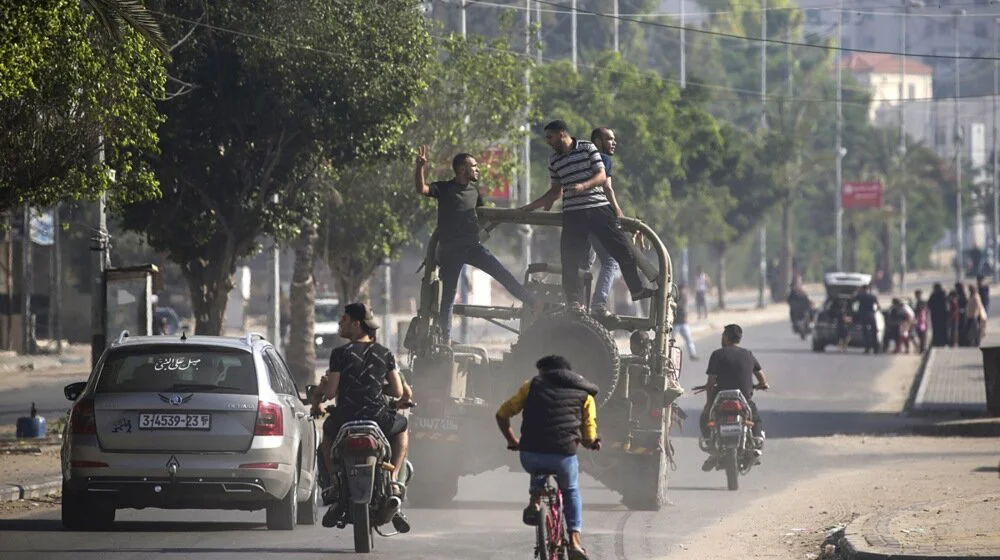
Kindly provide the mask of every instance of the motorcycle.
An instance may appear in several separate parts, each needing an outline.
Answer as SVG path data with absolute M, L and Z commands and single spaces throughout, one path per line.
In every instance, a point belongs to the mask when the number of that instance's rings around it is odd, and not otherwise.
M 748 401 L 740 390 L 724 390 L 717 393 L 711 407 L 708 425 L 711 431 L 710 440 L 699 438 L 699 446 L 702 450 L 719 458 L 716 465 L 716 470 L 724 469 L 726 473 L 727 487 L 731 492 L 739 489 L 739 476 L 748 474 L 754 465 L 759 464 L 758 450 L 763 445 L 764 435 L 762 430 L 760 440 L 756 442 L 752 432 L 752 410 Z M 704 386 L 694 388 L 696 392 L 704 391 Z M 754 385 L 755 389 L 765 389 L 760 385 Z
M 374 533 L 387 537 L 407 532 L 409 527 L 398 526 L 395 519 L 405 497 L 405 489 L 413 475 L 413 465 L 407 459 L 397 482 L 392 480 L 391 445 L 377 423 L 369 420 L 360 420 L 345 423 L 340 429 L 333 443 L 332 449 L 334 473 L 322 473 L 321 478 L 329 478 L 329 484 L 323 493 L 323 500 L 325 504 L 337 503 L 336 528 L 344 528 L 349 524 L 353 525 L 355 553 L 369 553 L 374 545 Z M 393 524 L 394 531 L 383 533 L 379 528 L 389 523 Z M 416 403 L 406 402 L 400 407 L 413 407 Z

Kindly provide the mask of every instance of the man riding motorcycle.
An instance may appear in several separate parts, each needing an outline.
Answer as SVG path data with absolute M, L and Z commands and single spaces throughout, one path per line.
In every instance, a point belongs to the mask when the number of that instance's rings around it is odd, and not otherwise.
M 323 439 L 319 447 L 328 473 L 335 473 L 332 456 L 332 446 L 341 427 L 347 422 L 359 420 L 376 421 L 392 447 L 392 476 L 394 492 L 405 493 L 405 488 L 396 480 L 405 461 L 408 444 L 407 419 L 395 410 L 409 406 L 409 399 L 391 351 L 375 341 L 375 332 L 379 328 L 369 308 L 363 303 L 351 303 L 345 307 L 339 325 L 339 334 L 351 342 L 332 350 L 329 368 L 311 397 L 313 417 L 321 415 L 320 403 L 336 397 L 338 402 L 323 425 Z M 324 527 L 333 527 L 344 512 L 335 498 L 323 519 Z M 402 513 L 397 513 L 392 522 L 399 532 L 409 532 L 409 525 Z M 386 394 L 394 399 L 386 399 Z
M 814 305 L 800 284 L 796 284 L 791 287 L 787 300 L 789 307 L 790 319 L 794 327 L 797 323 L 803 319 L 810 320 L 812 317 Z
M 599 450 L 601 445 L 597 432 L 595 395 L 599 392 L 597 386 L 571 370 L 569 362 L 562 357 L 553 355 L 541 358 L 536 362 L 537 376 L 523 384 L 513 396 L 501 405 L 496 414 L 497 424 L 508 443 L 508 449 L 520 451 L 521 464 L 528 473 L 541 472 L 554 472 L 565 501 L 565 516 L 570 538 L 569 560 L 586 560 L 587 556 L 581 544 L 582 512 L 582 501 L 578 486 L 579 465 L 576 453 L 579 443 L 592 450 Z M 530 502 L 523 512 L 523 523 L 534 526 L 538 524 L 541 493 L 546 477 L 533 475 L 530 484 Z M 520 441 L 513 433 L 510 418 L 523 411 L 523 416 Z
M 712 407 L 717 393 L 723 390 L 740 390 L 750 405 L 753 425 L 752 430 L 755 447 L 754 453 L 758 457 L 762 456 L 763 439 L 764 435 L 762 422 L 756 405 L 752 398 L 755 377 L 761 390 L 765 390 L 769 388 L 761 366 L 751 351 L 739 346 L 742 338 L 742 329 L 738 324 L 725 325 L 722 335 L 722 347 L 714 351 L 710 356 L 707 369 L 708 380 L 706 384 L 706 404 L 701 414 L 700 421 L 701 435 L 704 440 L 710 439 L 711 433 L 708 424 Z M 716 467 L 719 457 L 711 453 L 701 468 L 707 473 Z

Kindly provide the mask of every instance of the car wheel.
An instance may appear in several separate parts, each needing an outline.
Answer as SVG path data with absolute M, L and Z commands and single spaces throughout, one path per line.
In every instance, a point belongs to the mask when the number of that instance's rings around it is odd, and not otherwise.
M 297 523 L 301 525 L 315 525 L 318 521 L 320 517 L 320 485 L 317 478 L 318 477 L 318 463 L 313 470 L 313 479 L 312 488 L 308 499 L 298 505 L 297 518 Z
M 825 352 L 825 345 L 822 340 L 818 339 L 819 338 L 814 337 L 812 343 L 812 350 L 815 352 Z
M 112 504 L 99 502 L 94 500 L 84 500 L 85 495 L 75 492 L 69 491 L 64 481 L 62 487 L 61 510 L 61 520 L 64 529 L 75 531 L 92 531 L 105 530 L 113 524 L 116 514 L 116 510 Z
M 291 530 L 295 528 L 298 515 L 298 510 L 297 491 L 299 475 L 297 467 L 294 471 L 292 484 L 287 493 L 281 500 L 266 507 L 266 525 L 269 530 Z

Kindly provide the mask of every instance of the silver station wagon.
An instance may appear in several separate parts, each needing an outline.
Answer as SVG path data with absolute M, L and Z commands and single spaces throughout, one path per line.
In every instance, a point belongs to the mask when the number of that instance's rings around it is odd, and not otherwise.
M 290 530 L 298 524 L 316 524 L 320 498 L 316 475 L 317 429 L 281 355 L 261 335 L 249 334 L 242 338 L 203 336 L 128 337 L 124 332 L 105 351 L 87 381 L 65 386 L 64 393 L 74 403 L 65 431 L 62 452 L 62 523 L 66 530 L 98 530 L 111 526 L 117 509 L 132 508 L 266 510 L 267 528 Z

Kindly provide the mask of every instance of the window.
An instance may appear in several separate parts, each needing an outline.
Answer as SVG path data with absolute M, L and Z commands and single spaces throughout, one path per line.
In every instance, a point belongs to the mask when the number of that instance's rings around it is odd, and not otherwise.
M 272 377 L 271 380 L 272 389 L 281 394 L 297 395 L 297 389 L 283 360 L 273 349 L 268 349 L 265 353 L 265 362 Z
M 203 392 L 252 395 L 257 393 L 257 379 L 252 354 L 239 350 L 199 346 L 156 345 L 116 350 L 108 358 L 102 367 L 96 391 L 102 393 L 159 392 Z

